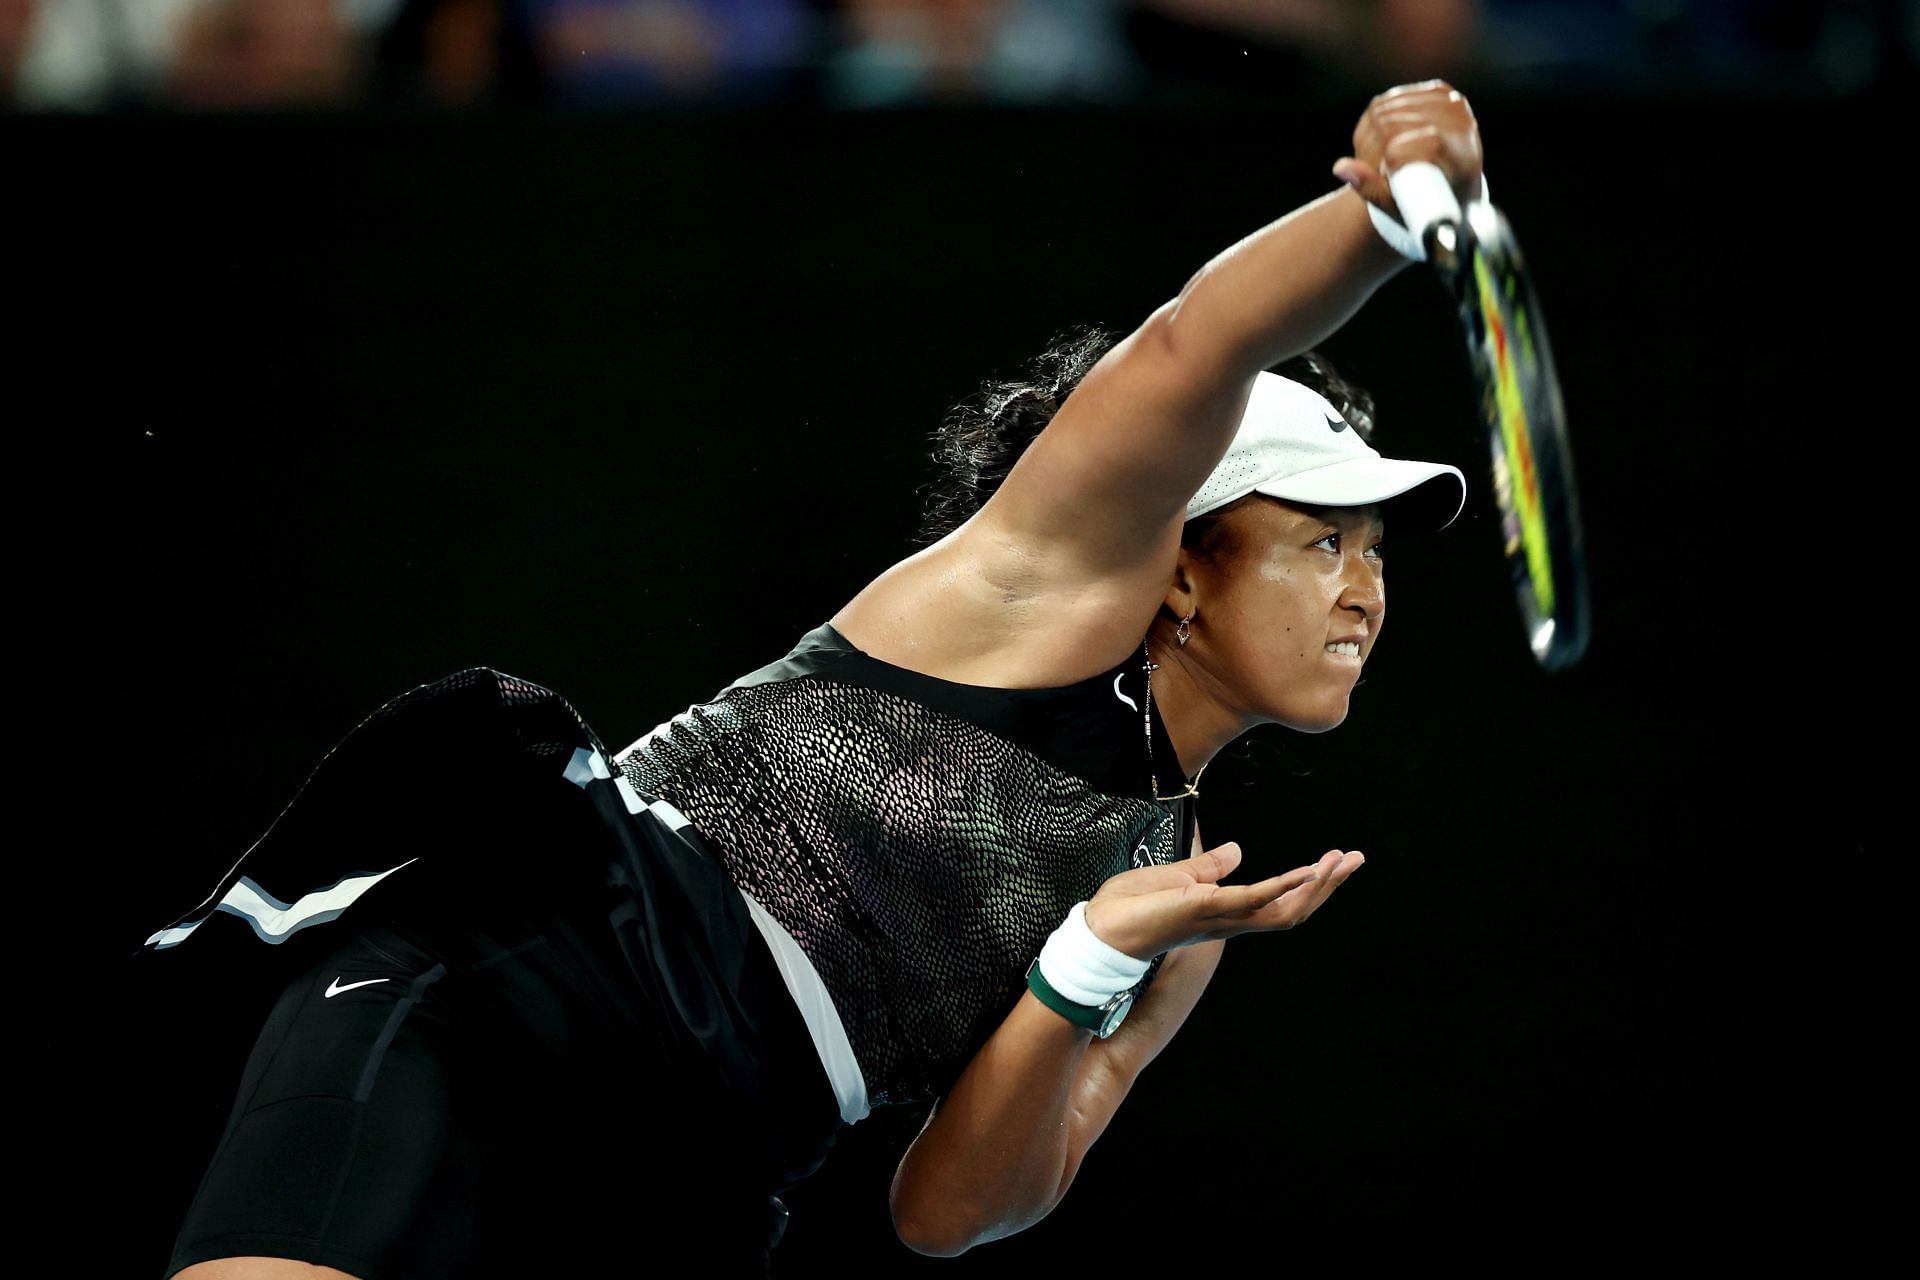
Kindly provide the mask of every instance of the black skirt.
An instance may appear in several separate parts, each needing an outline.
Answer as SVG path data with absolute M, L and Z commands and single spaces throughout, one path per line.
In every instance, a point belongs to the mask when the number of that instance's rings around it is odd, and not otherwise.
M 197 964 L 272 965 L 280 991 L 247 1063 L 231 1116 L 182 1228 L 166 1273 L 211 1258 L 257 1254 L 315 1261 L 373 1280 L 522 1275 L 614 1257 L 675 1256 L 690 1249 L 718 1274 L 763 1275 L 785 1219 L 777 1193 L 818 1166 L 840 1125 L 836 1102 L 808 1032 L 737 890 L 692 828 L 668 822 L 608 772 L 604 748 L 562 698 L 485 669 L 459 673 L 388 703 L 330 754 L 271 830 L 198 906 L 147 939 L 148 966 L 194 951 Z

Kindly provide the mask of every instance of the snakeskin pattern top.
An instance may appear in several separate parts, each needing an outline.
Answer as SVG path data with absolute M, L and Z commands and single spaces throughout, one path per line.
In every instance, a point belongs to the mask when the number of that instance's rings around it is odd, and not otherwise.
M 792 935 L 820 975 L 848 1032 L 873 1106 L 927 1101 L 944 1093 L 1024 991 L 1026 968 L 1071 907 L 1120 870 L 1185 856 L 1192 802 L 1152 800 L 1144 713 L 1144 658 L 1137 654 L 1101 675 L 1057 689 L 1001 690 L 940 680 L 872 659 L 825 624 L 806 635 L 790 654 L 657 727 L 616 758 L 628 783 L 685 813 L 733 879 Z M 1156 714 L 1150 730 L 1163 793 L 1182 790 L 1175 755 Z

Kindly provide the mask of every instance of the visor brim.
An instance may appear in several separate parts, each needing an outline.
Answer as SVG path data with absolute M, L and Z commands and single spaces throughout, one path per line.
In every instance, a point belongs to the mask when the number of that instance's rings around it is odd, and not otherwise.
M 1251 490 L 1286 501 L 1316 506 L 1345 507 L 1380 504 L 1418 529 L 1435 530 L 1451 525 L 1464 507 L 1466 488 L 1463 474 L 1450 464 L 1376 457 L 1356 458 L 1257 485 Z

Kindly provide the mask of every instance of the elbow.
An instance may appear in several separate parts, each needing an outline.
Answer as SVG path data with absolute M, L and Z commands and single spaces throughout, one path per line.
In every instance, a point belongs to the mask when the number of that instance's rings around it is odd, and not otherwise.
M 904 1172 L 897 1172 L 888 1203 L 896 1235 L 904 1246 L 922 1256 L 947 1258 L 956 1257 L 979 1245 L 1019 1229 L 1001 1219 L 990 1209 L 951 1185 L 932 1185 L 915 1181 Z
M 1193 282 L 1177 296 L 1163 304 L 1144 321 L 1137 332 L 1137 352 L 1153 361 L 1163 383 L 1214 387 L 1233 378 L 1247 361 L 1247 355 L 1224 343 L 1220 331 L 1203 316 L 1185 308 Z
M 940 1222 L 937 1217 L 924 1214 L 902 1204 L 897 1199 L 892 1206 L 892 1220 L 897 1237 L 905 1247 L 922 1256 L 947 1258 L 961 1255 L 977 1242 L 971 1235 L 955 1229 L 954 1224 Z
M 1058 1204 L 1058 1196 L 1023 1210 L 1003 1205 L 992 1208 L 972 1202 L 942 1199 L 932 1205 L 899 1194 L 897 1188 L 890 1205 L 894 1229 L 900 1242 L 915 1253 L 930 1257 L 954 1258 L 981 1244 L 998 1240 L 1027 1229 L 1045 1217 Z
M 1184 288 L 1180 295 L 1162 304 L 1139 326 L 1139 340 L 1147 350 L 1160 357 L 1174 357 L 1177 352 L 1176 340 L 1180 333 L 1179 314 L 1187 293 Z
M 923 1231 L 916 1225 L 895 1221 L 896 1235 L 906 1247 L 916 1253 L 926 1257 L 945 1258 L 957 1257 L 969 1249 L 973 1242 Z

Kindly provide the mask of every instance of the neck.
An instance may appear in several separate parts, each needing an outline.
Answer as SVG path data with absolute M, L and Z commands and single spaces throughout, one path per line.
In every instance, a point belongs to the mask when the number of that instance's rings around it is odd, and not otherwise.
M 1158 617 L 1147 635 L 1147 648 L 1156 667 L 1152 673 L 1152 705 L 1176 751 L 1182 773 L 1190 778 L 1220 751 L 1254 723 L 1228 705 L 1214 682 L 1175 637 L 1175 624 Z

